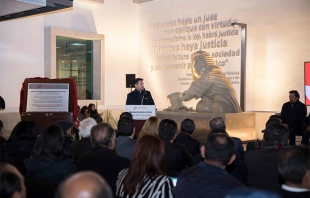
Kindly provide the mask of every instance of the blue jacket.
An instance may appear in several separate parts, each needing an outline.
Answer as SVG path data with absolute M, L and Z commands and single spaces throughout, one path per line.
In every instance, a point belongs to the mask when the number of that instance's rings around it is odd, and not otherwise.
M 235 188 L 244 186 L 243 184 L 234 178 L 230 175 L 223 169 L 219 167 L 202 162 L 195 166 L 188 169 L 183 170 L 180 174 L 178 178 L 177 184 L 174 190 L 174 194 L 175 198 L 200 198 L 198 197 L 219 198 L 224 197 L 229 191 Z

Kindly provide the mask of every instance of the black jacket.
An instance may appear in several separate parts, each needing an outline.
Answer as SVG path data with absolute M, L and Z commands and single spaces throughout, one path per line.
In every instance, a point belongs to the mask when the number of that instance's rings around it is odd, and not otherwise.
M 126 105 L 141 105 L 142 98 L 143 98 L 143 102 L 142 105 L 154 105 L 154 102 L 152 96 L 150 92 L 145 90 L 146 91 L 141 91 L 141 92 L 135 89 L 135 90 L 128 94 L 127 95 Z
M 185 146 L 179 144 L 175 144 L 168 141 L 164 141 L 165 147 L 165 151 L 167 163 L 167 172 L 166 170 L 167 175 L 173 177 L 177 177 L 182 170 L 189 167 L 193 166 L 193 156 L 186 150 Z
M 33 157 L 24 160 L 25 165 L 28 173 L 27 176 L 32 179 L 42 181 L 60 182 L 76 172 L 76 167 L 73 158 L 69 156 L 64 155 L 62 158 L 54 162 L 46 162 L 36 158 L 31 158 Z
M 307 109 L 305 105 L 298 100 L 294 105 L 293 110 L 290 102 L 287 102 L 283 104 L 281 112 L 281 119 L 283 124 L 288 124 L 289 128 L 297 128 L 304 129 L 305 127 L 305 122 L 307 111 Z
M 115 152 L 107 148 L 96 148 L 92 147 L 90 151 L 86 153 L 79 157 L 77 164 L 77 167 L 78 171 L 82 171 L 89 170 L 93 171 L 101 175 L 109 184 L 112 189 L 114 194 L 115 194 L 116 190 L 116 183 L 117 177 L 119 172 L 124 169 L 129 167 L 130 163 L 130 160 L 126 158 L 118 156 Z
M 187 151 L 194 157 L 198 154 L 200 154 L 200 142 L 197 140 L 193 138 L 188 134 L 181 132 L 180 132 L 174 141 L 174 143 L 180 144 L 185 146 Z
M 80 140 L 73 142 L 70 147 L 68 152 L 70 153 L 72 157 L 76 160 L 83 154 L 90 151 L 91 147 L 91 144 L 90 139 L 88 136 L 87 138 L 83 138 Z
M 4 143 L 5 157 L 5 162 L 9 163 L 16 167 L 23 175 L 26 175 L 27 171 L 25 166 L 23 160 L 29 158 L 31 155 L 31 153 L 35 144 L 35 140 L 33 139 L 28 139 L 24 140 L 9 140 Z

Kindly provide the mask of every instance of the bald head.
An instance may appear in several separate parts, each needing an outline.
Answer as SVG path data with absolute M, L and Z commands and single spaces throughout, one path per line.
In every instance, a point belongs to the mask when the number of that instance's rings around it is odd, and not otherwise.
M 55 197 L 62 198 L 112 198 L 112 191 L 110 187 L 101 176 L 96 173 L 89 171 L 85 171 L 87 172 L 80 172 L 75 174 L 70 177 L 62 184 L 58 190 L 57 196 Z

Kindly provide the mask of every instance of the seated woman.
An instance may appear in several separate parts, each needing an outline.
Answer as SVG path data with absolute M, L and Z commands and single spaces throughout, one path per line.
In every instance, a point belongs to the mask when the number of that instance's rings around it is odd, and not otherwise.
M 24 165 L 23 160 L 29 158 L 33 149 L 36 140 L 39 133 L 38 127 L 37 127 L 36 123 L 35 123 L 31 121 L 20 121 L 14 128 L 9 138 L 4 145 L 5 155 L 5 162 L 12 164 L 14 166 L 24 175 L 27 173 L 26 169 Z
M 80 111 L 78 117 L 79 121 L 81 121 L 89 117 L 88 108 L 87 106 L 83 106 Z
M 62 131 L 57 125 L 53 124 L 45 128 L 37 140 L 34 149 L 32 153 L 32 157 L 23 161 L 27 170 L 27 176 L 32 179 L 42 181 L 46 181 L 59 182 L 63 180 L 67 177 L 76 172 L 76 167 L 73 158 L 67 154 L 64 153 L 63 148 L 64 140 L 64 136 Z
M 144 135 L 148 134 L 149 135 L 156 135 L 157 137 L 158 133 L 158 129 L 160 121 L 160 119 L 156 116 L 152 116 L 148 118 L 141 129 L 141 130 L 138 136 L 140 138 Z
M 90 103 L 88 107 L 89 116 L 95 119 L 96 121 L 97 119 L 97 118 L 101 117 L 103 114 L 103 112 L 99 113 L 98 112 L 95 105 L 96 104 Z
M 166 161 L 164 144 L 162 140 L 158 137 L 153 135 L 145 135 L 138 140 L 131 162 L 129 169 L 125 169 L 120 172 L 116 184 L 117 192 L 116 190 L 116 195 L 120 197 L 132 198 L 137 197 L 150 197 L 156 195 L 156 197 L 167 197 L 165 198 L 173 197 L 172 193 L 173 185 L 172 178 L 165 176 L 166 168 Z

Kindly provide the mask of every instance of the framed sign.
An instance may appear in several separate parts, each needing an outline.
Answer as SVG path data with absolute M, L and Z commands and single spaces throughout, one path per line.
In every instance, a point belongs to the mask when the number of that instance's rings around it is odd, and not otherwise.
M 69 84 L 46 83 L 29 83 L 28 86 L 27 100 L 27 104 L 26 111 L 29 112 L 68 112 L 69 110 Z

